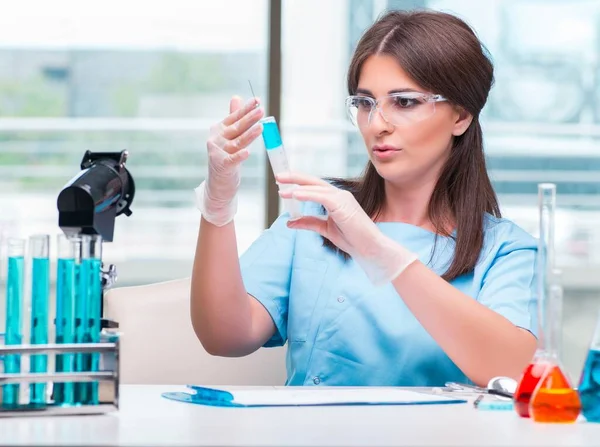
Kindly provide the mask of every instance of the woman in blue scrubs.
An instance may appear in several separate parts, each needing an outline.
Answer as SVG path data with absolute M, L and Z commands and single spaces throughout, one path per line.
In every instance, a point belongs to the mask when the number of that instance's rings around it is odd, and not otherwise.
M 211 128 L 208 141 L 209 171 L 206 180 L 195 190 L 202 217 L 192 279 L 191 318 L 197 335 L 208 353 L 223 356 L 245 356 L 263 346 L 287 345 L 288 385 L 364 385 L 441 386 L 447 381 L 470 381 L 484 386 L 491 377 L 502 375 L 517 379 L 536 351 L 535 325 L 535 239 L 515 224 L 500 217 L 498 203 L 486 171 L 479 117 L 493 82 L 493 68 L 474 32 L 460 19 L 441 12 L 389 12 L 368 29 L 357 46 L 348 71 L 348 111 L 363 137 L 370 161 L 359 179 L 326 181 L 297 172 L 278 177 L 278 183 L 299 185 L 279 195 L 302 201 L 304 216 L 292 221 L 284 214 L 238 259 L 234 222 L 241 164 L 248 156 L 247 145 L 260 136 L 262 111 L 255 98 L 243 106 L 238 98 L 231 99 L 231 114 Z

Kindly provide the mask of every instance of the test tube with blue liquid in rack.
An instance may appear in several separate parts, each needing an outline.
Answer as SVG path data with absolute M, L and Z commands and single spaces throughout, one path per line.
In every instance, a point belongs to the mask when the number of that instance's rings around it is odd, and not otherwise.
M 77 288 L 75 308 L 76 320 L 76 328 L 75 337 L 77 343 L 97 343 L 100 339 L 100 314 L 102 294 L 101 283 L 101 248 L 102 238 L 98 235 L 83 235 L 82 240 L 80 265 L 76 266 L 77 274 Z M 75 404 L 90 405 L 98 404 L 98 382 L 82 382 L 75 384 Z M 99 363 L 99 353 L 83 353 L 76 356 L 75 363 L 77 372 L 97 371 Z
M 8 238 L 8 259 L 6 293 L 6 310 L 5 343 L 8 345 L 17 345 L 22 344 L 22 327 L 23 295 L 24 275 L 25 239 L 15 238 Z M 3 406 L 7 407 L 19 405 L 20 401 L 20 386 L 16 384 L 3 385 Z M 6 355 L 4 359 L 4 373 L 21 373 L 21 356 L 18 354 L 11 355 Z
M 69 344 L 75 342 L 75 311 L 76 289 L 76 260 L 81 252 L 81 238 L 77 237 L 68 238 L 63 234 L 59 234 L 57 240 L 57 248 L 58 252 L 57 263 L 56 307 L 55 331 L 57 344 Z M 56 405 L 74 405 L 74 382 L 68 382 L 64 383 L 55 383 L 53 387 L 53 400 Z M 74 353 L 65 354 L 57 354 L 55 360 L 55 372 L 74 372 Z
M 30 237 L 29 241 L 29 245 L 32 264 L 31 302 L 30 344 L 48 344 L 48 334 L 50 275 L 49 255 L 50 243 L 50 239 L 49 235 L 35 235 Z M 30 386 L 30 403 L 35 404 L 46 404 L 46 391 L 47 385 L 44 383 L 32 383 Z M 37 354 L 31 356 L 30 363 L 30 371 L 33 373 L 47 373 L 47 354 Z
M 75 306 L 75 343 L 84 343 L 86 339 L 87 304 L 88 304 L 87 296 L 88 292 L 88 278 L 83 271 L 84 245 L 89 245 L 89 235 L 81 235 L 81 242 L 80 251 L 77 255 L 75 267 L 75 279 L 76 283 Z M 74 404 L 85 404 L 88 399 L 88 388 L 87 383 L 74 383 Z M 75 372 L 81 372 L 86 371 L 87 356 L 83 353 L 77 353 L 75 356 Z
M 82 260 L 87 273 L 89 276 L 88 309 L 88 321 L 89 335 L 88 339 L 90 343 L 100 343 L 101 326 L 102 288 L 101 280 L 102 238 L 100 235 L 92 235 L 89 241 L 88 256 Z M 88 404 L 93 405 L 98 405 L 98 382 L 89 382 L 88 386 L 90 390 Z M 99 370 L 100 357 L 100 353 L 90 353 L 90 371 L 95 372 Z
M 277 123 L 273 116 L 268 116 L 261 120 L 263 128 L 262 136 L 272 170 L 275 175 L 286 172 L 290 172 L 290 167 L 286 152 L 284 148 Z M 302 218 L 301 203 L 294 199 L 283 199 L 284 208 L 290 215 L 292 219 Z M 290 188 L 294 188 L 294 185 L 287 185 L 279 185 L 282 190 Z

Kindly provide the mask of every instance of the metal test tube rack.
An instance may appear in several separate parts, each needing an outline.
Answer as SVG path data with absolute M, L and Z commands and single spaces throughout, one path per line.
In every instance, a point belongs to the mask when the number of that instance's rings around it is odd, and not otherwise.
M 0 385 L 17 384 L 26 384 L 44 382 L 49 383 L 74 382 L 98 382 L 98 404 L 89 404 L 57 405 L 50 401 L 43 405 L 34 405 L 27 403 L 11 406 L 4 406 L 0 404 L 0 417 L 46 416 L 65 415 L 103 414 L 119 410 L 119 345 L 118 336 L 110 335 L 115 341 L 92 343 L 17 345 L 0 345 L 0 357 L 13 354 L 27 355 L 42 354 L 100 353 L 100 371 L 87 372 L 9 373 L 0 372 Z

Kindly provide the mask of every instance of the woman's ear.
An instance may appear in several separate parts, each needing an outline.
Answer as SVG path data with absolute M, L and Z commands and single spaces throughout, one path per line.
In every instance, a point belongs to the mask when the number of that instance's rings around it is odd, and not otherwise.
M 453 136 L 461 136 L 468 128 L 473 120 L 473 116 L 463 108 L 459 108 L 457 112 L 457 118 L 454 125 L 453 132 Z

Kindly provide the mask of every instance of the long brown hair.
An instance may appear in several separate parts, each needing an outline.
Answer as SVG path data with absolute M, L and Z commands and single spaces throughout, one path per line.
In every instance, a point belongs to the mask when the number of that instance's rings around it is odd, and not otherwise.
M 487 173 L 479 115 L 486 101 L 493 82 L 493 65 L 487 56 L 487 52 L 470 27 L 460 19 L 450 14 L 430 11 L 391 11 L 382 16 L 367 30 L 358 43 L 349 68 L 347 80 L 349 95 L 356 94 L 362 65 L 370 55 L 384 54 L 393 56 L 407 74 L 426 90 L 446 97 L 450 103 L 467 111 L 473 116 L 473 121 L 463 135 L 454 138 L 449 157 L 442 170 L 428 204 L 428 216 L 434 226 L 436 234 L 455 238 L 455 250 L 453 259 L 443 278 L 449 281 L 474 269 L 483 246 L 485 212 L 500 218 L 500 212 L 496 196 Z M 375 220 L 381 211 L 385 200 L 384 180 L 377 172 L 373 164 L 369 161 L 362 176 L 355 180 L 335 179 L 334 184 L 352 192 L 358 202 L 369 216 Z M 456 236 L 448 232 L 448 223 L 451 218 L 456 226 Z M 335 249 L 331 241 L 325 240 L 325 245 Z

